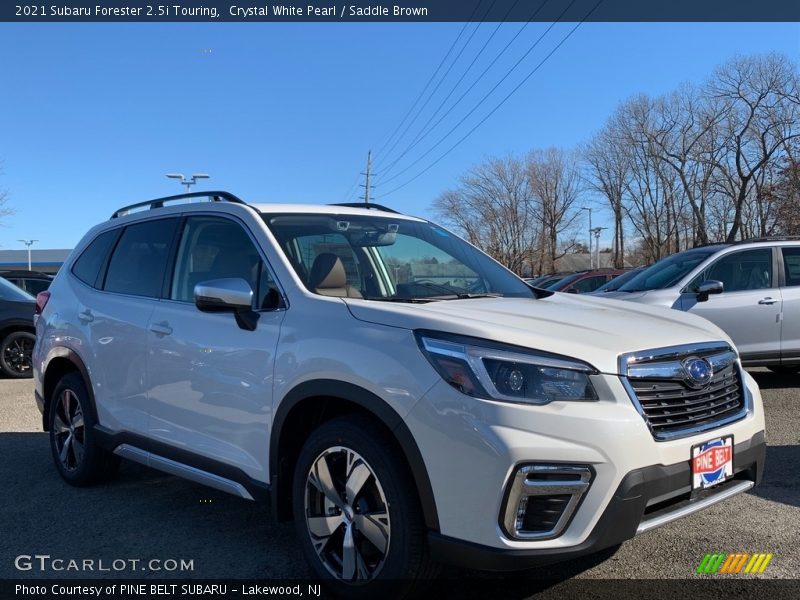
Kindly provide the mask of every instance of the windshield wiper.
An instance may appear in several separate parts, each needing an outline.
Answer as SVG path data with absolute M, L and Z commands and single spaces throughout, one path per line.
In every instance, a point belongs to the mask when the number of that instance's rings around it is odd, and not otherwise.
M 438 297 L 412 297 L 408 298 L 394 297 L 367 296 L 362 299 L 387 302 L 404 303 L 425 303 L 442 300 L 444 298 Z

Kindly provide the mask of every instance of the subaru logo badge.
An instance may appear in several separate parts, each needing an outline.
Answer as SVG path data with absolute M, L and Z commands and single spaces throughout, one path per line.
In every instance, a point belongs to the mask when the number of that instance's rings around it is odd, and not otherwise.
M 694 357 L 686 358 L 682 363 L 686 376 L 686 382 L 692 387 L 699 388 L 703 387 L 709 383 L 713 375 L 713 369 L 711 365 L 706 359 Z

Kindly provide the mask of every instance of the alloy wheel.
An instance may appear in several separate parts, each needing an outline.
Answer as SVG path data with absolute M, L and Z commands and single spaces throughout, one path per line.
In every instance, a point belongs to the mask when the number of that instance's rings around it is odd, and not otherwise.
M 80 403 L 72 390 L 64 389 L 57 400 L 53 425 L 56 447 L 60 463 L 65 470 L 71 472 L 77 470 L 82 464 L 85 453 L 85 434 L 84 419 Z
M 5 363 L 10 369 L 19 374 L 27 374 L 31 372 L 32 366 L 32 354 L 34 346 L 34 340 L 27 337 L 19 336 L 13 339 L 3 350 Z
M 336 446 L 323 451 L 314 461 L 307 475 L 305 489 L 305 514 L 307 529 L 314 549 L 327 570 L 336 578 L 351 583 L 364 583 L 376 577 L 382 568 L 389 550 L 391 532 L 388 505 L 384 491 L 372 468 L 357 452 L 342 446 Z

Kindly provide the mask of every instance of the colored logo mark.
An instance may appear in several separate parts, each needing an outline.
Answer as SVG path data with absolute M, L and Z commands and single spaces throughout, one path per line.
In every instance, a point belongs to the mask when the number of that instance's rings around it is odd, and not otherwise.
M 702 574 L 750 574 L 763 573 L 766 569 L 773 557 L 773 553 L 730 553 L 719 552 L 715 553 L 706 553 L 703 559 L 697 568 L 695 573 Z

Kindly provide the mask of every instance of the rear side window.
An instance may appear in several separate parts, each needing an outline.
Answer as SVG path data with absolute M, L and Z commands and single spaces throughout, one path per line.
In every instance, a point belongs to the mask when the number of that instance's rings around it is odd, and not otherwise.
M 126 227 L 110 260 L 104 287 L 105 291 L 156 298 L 161 295 L 168 253 L 175 235 L 178 219 L 163 219 L 135 224 Z
M 72 273 L 79 279 L 88 285 L 95 287 L 99 286 L 98 278 L 103 265 L 120 231 L 116 229 L 103 233 L 95 238 L 83 252 L 74 264 L 72 268 Z
M 792 247 L 783 247 L 782 250 L 786 282 L 785 286 L 800 286 L 800 248 Z

